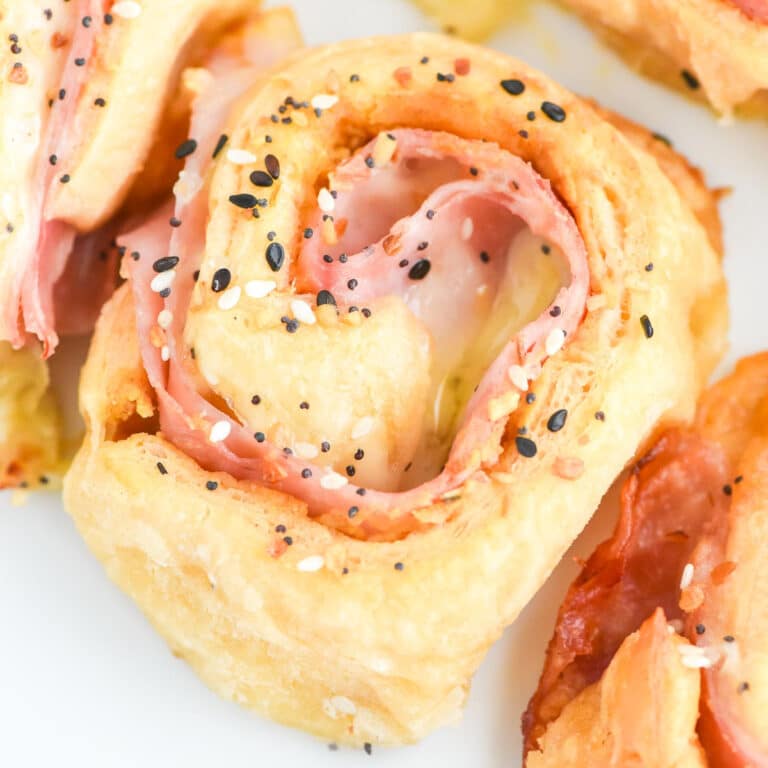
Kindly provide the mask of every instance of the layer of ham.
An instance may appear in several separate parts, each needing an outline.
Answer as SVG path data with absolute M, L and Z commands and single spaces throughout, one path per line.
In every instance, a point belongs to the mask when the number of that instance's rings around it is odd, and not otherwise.
M 203 253 L 207 210 L 207 189 L 203 182 L 225 115 L 248 81 L 247 73 L 239 71 L 217 79 L 215 87 L 196 103 L 190 133 L 198 142 L 198 150 L 188 160 L 176 190 L 175 214 L 185 225 L 170 234 L 165 211 L 120 242 L 142 255 L 138 261 L 127 261 L 133 284 L 145 369 L 157 394 L 163 434 L 206 469 L 222 471 L 304 499 L 312 515 L 355 536 L 390 537 L 419 527 L 411 511 L 428 506 L 482 471 L 481 456 L 491 465 L 501 452 L 501 439 L 510 407 L 494 420 L 489 417 L 493 404 L 520 396 L 507 374 L 512 364 L 541 365 L 547 356 L 545 340 L 554 331 L 573 335 L 583 315 L 589 281 L 585 248 L 574 221 L 543 179 L 527 164 L 495 146 L 445 135 L 404 129 L 392 131 L 403 161 L 450 158 L 467 172 L 463 181 L 448 180 L 417 195 L 422 201 L 417 211 L 384 228 L 370 209 L 365 216 L 349 216 L 352 223 L 337 247 L 348 250 L 348 269 L 326 270 L 323 253 L 309 244 L 302 253 L 296 277 L 305 289 L 330 290 L 340 306 L 383 295 L 416 296 L 427 314 L 451 313 L 438 296 L 450 286 L 452 269 L 462 270 L 462 258 L 478 263 L 480 250 L 493 251 L 511 231 L 494 234 L 493 218 L 483 211 L 504 212 L 509 222 L 517 219 L 563 251 L 570 280 L 553 299 L 559 311 L 543 313 L 507 341 L 483 377 L 468 407 L 443 471 L 436 478 L 404 492 L 388 493 L 359 488 L 345 478 L 328 480 L 323 468 L 285 453 L 280 446 L 256 441 L 251 431 L 199 392 L 196 366 L 182 343 L 183 326 L 197 268 Z M 483 226 L 439 281 L 432 274 L 418 286 L 396 262 L 406 257 L 412 266 L 420 258 L 419 243 L 430 238 L 436 244 L 459 236 L 455 225 L 471 213 Z M 367 145 L 334 172 L 334 183 L 340 187 L 336 204 L 341 211 L 355 209 L 355 185 L 366 183 L 373 173 L 364 160 L 375 148 Z M 151 289 L 154 261 L 171 253 L 181 259 L 173 271 L 171 295 L 164 299 Z M 157 344 L 156 318 L 166 308 L 173 318 L 165 334 L 165 345 Z M 207 439 L 212 425 L 223 420 L 229 425 L 228 437 L 215 443 Z M 319 209 L 310 214 L 308 226 L 321 224 L 322 213 Z M 395 259 L 385 252 L 394 237 L 399 243 Z M 480 178 L 472 181 L 468 168 L 479 168 Z M 359 286 L 352 291 L 347 283 L 354 276 Z M 436 212 L 433 221 L 425 215 L 428 209 Z M 304 469 L 311 469 L 311 477 L 301 476 Z M 435 301 L 430 301 L 431 291 L 438 291 Z
M 768 23 L 768 0 L 727 0 L 733 5 L 741 11 L 752 20 L 763 24 Z

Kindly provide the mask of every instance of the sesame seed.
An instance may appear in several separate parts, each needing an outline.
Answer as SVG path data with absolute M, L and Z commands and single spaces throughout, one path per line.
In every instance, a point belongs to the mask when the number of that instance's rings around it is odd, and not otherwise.
M 179 257 L 175 256 L 166 256 L 168 257 L 163 257 L 157 260 L 153 263 L 153 270 L 159 273 L 167 271 L 174 268 L 179 262 Z
M 563 346 L 565 339 L 565 332 L 559 328 L 554 328 L 548 335 L 545 341 L 545 350 L 547 355 L 551 356 L 558 352 Z
M 299 561 L 296 567 L 300 572 L 316 572 L 322 569 L 325 564 L 324 557 L 320 555 L 313 555 Z
M 317 199 L 319 208 L 325 213 L 329 213 L 333 211 L 335 207 L 335 200 L 327 188 L 323 187 L 318 193 Z
M 469 240 L 472 236 L 474 229 L 474 224 L 471 218 L 467 217 L 462 221 L 460 233 L 462 240 Z
M 367 742 L 364 745 L 364 750 L 366 754 L 371 755 L 372 753 L 372 747 L 371 743 Z
M 323 441 L 321 444 L 321 451 L 324 453 L 330 451 L 330 443 L 327 441 Z
M 322 488 L 330 490 L 337 490 L 347 485 L 348 481 L 346 477 L 334 471 L 330 471 L 320 479 L 320 484 Z
M 291 301 L 290 305 L 291 311 L 295 318 L 301 322 L 306 324 L 311 325 L 316 323 L 316 318 L 312 309 L 308 303 L 302 300 L 297 299 Z
M 257 158 L 255 155 L 247 150 L 238 148 L 230 148 L 226 153 L 227 160 L 237 165 L 244 165 L 256 162 Z
M 318 448 L 313 444 L 305 442 L 297 442 L 294 447 L 297 456 L 304 459 L 312 459 L 318 456 L 319 452 Z
M 68 183 L 71 179 L 70 175 L 69 174 L 65 174 L 60 177 L 60 181 L 63 185 L 64 184 Z
M 304 468 L 301 472 L 301 476 L 305 479 L 309 479 L 312 475 L 312 471 L 308 468 Z
M 511 95 L 521 95 L 525 90 L 525 84 L 521 80 L 512 78 L 503 80 L 500 83 L 501 87 L 508 93 Z
M 691 585 L 694 575 L 694 567 L 692 563 L 686 563 L 683 569 L 681 576 L 679 587 L 682 591 L 686 589 Z
M 172 269 L 160 273 L 153 278 L 150 284 L 150 288 L 154 292 L 162 294 L 166 290 L 170 291 L 170 288 L 176 276 L 176 271 Z
M 85 65 L 87 59 L 80 57 L 77 58 L 75 58 L 74 62 L 76 66 L 81 67 Z
M 216 145 L 212 154 L 212 158 L 215 159 L 220 153 L 222 151 L 228 140 L 227 134 L 221 134 L 217 141 Z
M 176 228 L 180 227 L 182 223 L 182 221 L 181 220 L 174 216 L 169 219 L 169 223 L 171 227 Z
M 374 419 L 369 415 L 358 420 L 353 427 L 351 433 L 352 439 L 357 440 L 367 435 L 372 431 L 374 424 Z
M 319 291 L 316 298 L 316 302 L 317 306 L 328 305 L 336 306 L 336 301 L 333 295 L 330 291 L 322 289 L 324 290 Z
M 518 131 L 518 135 L 522 138 L 524 139 L 528 139 L 529 135 L 528 131 L 524 129 L 522 129 Z
M 163 309 L 158 313 L 157 320 L 158 326 L 164 330 L 166 330 L 171 324 L 173 317 L 172 313 L 167 309 Z
M 225 420 L 221 420 L 212 425 L 209 435 L 210 442 L 215 443 L 223 441 L 229 437 L 231 430 L 231 425 L 229 421 Z
M 727 496 L 731 496 L 733 492 L 732 487 L 731 485 L 727 484 L 723 486 L 723 493 Z
M 596 412 L 595 413 L 595 419 L 599 421 L 605 421 L 605 413 L 602 411 L 598 411 Z
M 161 354 L 161 360 L 166 363 L 170 358 L 170 349 L 168 345 L 163 345 L 160 350 Z
M 245 291 L 246 295 L 252 298 L 264 298 L 274 291 L 277 285 L 275 281 L 267 280 L 252 280 L 245 284 Z
M 206 482 L 206 487 L 209 491 L 213 491 L 217 489 L 219 484 L 215 481 L 210 480 Z
M 362 460 L 364 457 L 364 451 L 362 448 L 358 448 L 355 452 L 354 456 L 355 460 Z
M 644 268 L 646 272 L 650 272 L 654 270 L 654 266 L 653 262 L 650 262 L 646 264 Z
M 55 166 L 56 165 L 58 160 L 57 155 L 53 154 L 49 156 L 49 162 L 50 164 Z
M 125 19 L 133 19 L 138 17 L 141 13 L 142 9 L 140 5 L 133 0 L 122 0 L 114 4 L 111 8 L 111 13 Z
M 547 429 L 552 432 L 559 432 L 565 425 L 568 413 L 566 409 L 560 409 L 553 413 L 548 420 L 547 425 Z
M 165 475 L 168 474 L 167 470 L 163 463 L 158 461 L 156 465 L 158 470 L 161 475 Z
M 696 625 L 695 630 L 698 635 L 702 635 L 706 632 L 706 628 L 704 624 L 700 623 Z
M 265 165 L 266 169 L 272 177 L 273 179 L 277 180 L 280 175 L 280 164 L 278 159 L 275 155 L 271 154 L 267 154 L 265 157 Z
M 265 435 L 264 433 L 259 431 L 254 433 L 254 437 L 257 442 L 261 443 L 265 441 Z
M 213 275 L 211 283 L 211 289 L 215 292 L 222 292 L 229 286 L 231 279 L 231 273 L 229 269 L 225 268 L 219 268 Z
M 256 170 L 251 173 L 249 177 L 251 183 L 258 187 L 269 187 L 273 185 L 273 179 L 266 171 Z
M 564 109 L 553 102 L 545 101 L 541 105 L 542 112 L 551 120 L 558 123 L 563 122 L 566 118 L 566 113 Z
M 323 110 L 330 109 L 339 102 L 339 97 L 333 94 L 321 94 L 323 93 L 313 96 L 310 103 L 313 108 Z
M 692 73 L 686 69 L 681 70 L 681 75 L 685 83 L 690 89 L 695 90 L 699 89 L 700 83 L 696 76 Z
M 237 193 L 229 196 L 229 202 L 230 202 L 237 207 L 243 209 L 253 209 L 258 203 L 257 197 L 249 193 Z
M 98 107 L 105 107 L 106 105 L 106 101 L 103 97 L 99 97 L 94 100 L 94 105 Z
M 647 315 L 642 315 L 640 319 L 641 324 L 645 335 L 648 339 L 652 338 L 654 334 L 654 329 L 650 320 Z
M 534 457 L 537 452 L 537 447 L 534 441 L 529 438 L 518 436 L 515 439 L 516 446 L 518 451 L 523 457 L 530 458 Z
M 536 113 L 533 111 L 528 111 L 526 115 L 527 120 L 532 121 L 530 122 L 535 121 L 536 117 Z
M 239 301 L 241 296 L 241 288 L 238 286 L 234 286 L 223 292 L 219 297 L 217 304 L 219 309 L 227 311 L 235 307 Z
M 522 391 L 526 391 L 528 388 L 528 379 L 523 367 L 514 363 L 508 370 L 508 375 L 513 385 Z
M 91 26 L 92 21 L 92 17 L 90 16 L 84 16 L 82 19 L 82 25 L 87 28 Z
M 421 280 L 425 278 L 431 269 L 431 262 L 427 259 L 422 259 L 413 264 L 409 271 L 408 277 L 413 280 Z
M 197 141 L 193 139 L 187 139 L 177 147 L 174 154 L 177 159 L 182 159 L 193 154 L 197 147 Z
M 271 270 L 275 272 L 279 271 L 283 265 L 285 257 L 285 252 L 283 246 L 277 242 L 273 242 L 268 245 L 265 254 L 266 260 Z

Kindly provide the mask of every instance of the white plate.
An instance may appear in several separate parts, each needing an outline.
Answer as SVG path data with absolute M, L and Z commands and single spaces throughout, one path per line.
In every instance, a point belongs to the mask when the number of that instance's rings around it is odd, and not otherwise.
M 90 556 L 54 494 L 38 494 L 21 507 L 11 507 L 9 494 L 0 494 L 0 767 L 75 766 L 82 768 L 181 766 L 187 768 L 280 766 L 324 768 L 362 765 L 457 768 L 515 768 L 520 762 L 519 717 L 536 683 L 558 602 L 575 570 L 569 557 L 491 652 L 476 677 L 463 722 L 435 733 L 418 746 L 395 750 L 374 750 L 372 757 L 351 749 L 334 752 L 312 738 L 259 719 L 210 693 L 183 662 L 176 660 L 133 604 L 107 581 L 99 564 Z M 547 5 L 493 39 L 490 44 L 535 65 L 564 84 L 670 136 L 689 157 L 706 170 L 711 183 L 735 188 L 722 207 L 726 227 L 727 271 L 731 286 L 732 329 L 729 365 L 739 356 L 768 347 L 765 287 L 768 283 L 768 127 L 765 123 L 721 125 L 706 110 L 633 75 L 614 56 L 601 48 L 577 21 Z M 315 44 L 374 33 L 398 33 L 432 26 L 403 0 L 295 0 L 294 5 L 309 43 Z M 586 556 L 611 524 L 607 518 L 591 526 L 572 551 Z

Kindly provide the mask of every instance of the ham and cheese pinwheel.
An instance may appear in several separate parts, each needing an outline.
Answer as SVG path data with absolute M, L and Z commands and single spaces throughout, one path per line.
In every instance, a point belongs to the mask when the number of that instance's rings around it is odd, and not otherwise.
M 183 160 L 170 152 L 187 133 L 189 115 L 187 90 L 195 84 L 182 82 L 184 68 L 205 63 L 224 67 L 234 55 L 244 57 L 252 66 L 263 68 L 296 46 L 299 39 L 287 10 L 260 14 L 252 0 L 54 0 L 5 0 L 0 3 L 0 30 L 5 44 L 0 55 L 0 100 L 4 113 L 0 151 L 2 190 L 0 201 L 0 348 L 12 385 L 1 391 L 3 413 L 29 414 L 29 402 L 21 402 L 16 392 L 45 390 L 46 373 L 42 366 L 30 367 L 27 353 L 10 350 L 41 343 L 44 358 L 55 350 L 60 333 L 87 332 L 116 282 L 117 251 L 113 242 L 121 221 L 168 195 Z M 3 419 L 0 429 L 0 483 L 29 475 L 21 458 L 30 452 L 14 441 L 9 419 Z M 39 407 L 38 454 L 51 451 L 42 444 L 50 441 L 53 423 Z M 24 431 L 34 442 L 34 430 Z
M 436 35 L 363 39 L 299 53 L 261 80 L 235 69 L 198 97 L 184 151 L 187 160 L 172 201 L 118 240 L 127 250 L 123 269 L 128 279 L 102 313 L 82 381 L 80 402 L 89 433 L 66 481 L 65 502 L 87 542 L 182 657 L 214 688 L 261 713 L 335 741 L 356 744 L 410 742 L 457 716 L 482 655 L 537 589 L 594 510 L 606 488 L 660 421 L 690 416 L 697 394 L 723 349 L 726 315 L 715 198 L 679 156 L 644 130 L 599 111 L 511 57 Z
M 768 89 L 768 0 L 611 0 L 562 0 L 565 5 L 573 9 L 606 35 L 621 53 L 642 70 L 705 97 L 718 112 L 728 114 L 741 105 L 764 106 Z
M 765 564 L 763 554 L 768 534 L 768 353 L 741 360 L 734 372 L 703 395 L 693 427 L 668 431 L 632 471 L 623 488 L 621 516 L 612 538 L 600 545 L 570 589 L 559 614 L 540 683 L 524 718 L 528 766 L 624 766 L 633 758 L 641 766 L 708 765 L 715 768 L 768 765 L 766 715 L 768 668 Z M 659 656 L 636 656 L 630 668 L 619 661 L 629 633 L 647 634 L 653 612 L 670 620 L 670 632 L 681 632 L 690 642 L 675 639 L 679 656 L 659 668 Z M 601 760 L 585 751 L 574 751 L 574 745 L 597 741 L 604 734 Z M 600 717 L 589 720 L 595 701 L 600 701 Z M 696 686 L 687 678 L 696 669 Z M 702 686 L 698 689 L 698 670 L 702 670 Z

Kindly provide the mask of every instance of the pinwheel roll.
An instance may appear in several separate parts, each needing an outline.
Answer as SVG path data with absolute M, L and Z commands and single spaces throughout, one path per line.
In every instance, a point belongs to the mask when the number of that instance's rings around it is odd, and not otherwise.
M 765 353 L 741 361 L 734 372 L 703 395 L 693 427 L 669 431 L 635 467 L 623 489 L 621 516 L 613 536 L 597 549 L 570 590 L 560 611 L 541 680 L 523 721 L 529 766 L 557 765 L 562 752 L 580 731 L 584 697 L 594 697 L 597 684 L 603 687 L 623 643 L 658 608 L 670 619 L 670 631 L 683 633 L 693 645 L 680 646 L 678 666 L 702 671 L 702 690 L 695 704 L 699 738 L 706 752 L 706 764 L 718 768 L 768 765 L 768 742 L 766 738 L 766 589 L 762 556 L 768 534 L 768 357 Z M 632 673 L 653 680 L 654 701 L 636 697 L 626 702 L 605 702 L 601 713 L 613 723 L 613 734 L 632 728 L 646 710 L 667 711 L 676 692 L 653 673 L 653 662 L 640 659 Z M 633 749 L 656 757 L 639 765 L 677 765 L 672 750 L 658 757 L 659 733 L 647 729 L 642 739 L 622 746 L 605 765 L 622 765 Z M 571 765 L 594 765 L 585 754 Z M 675 732 L 694 738 L 691 727 Z M 665 734 L 673 721 L 662 724 Z
M 701 93 L 719 113 L 730 114 L 736 106 L 752 102 L 765 104 L 765 93 L 768 88 L 768 2 L 764 0 L 618 0 L 608 3 L 597 0 L 564 0 L 565 5 L 574 9 L 589 22 L 605 33 L 621 52 L 642 70 L 685 88 L 694 94 Z
M 689 416 L 699 389 L 721 352 L 725 326 L 724 288 L 718 253 L 698 215 L 718 236 L 713 197 L 683 160 L 635 126 L 625 135 L 591 106 L 512 58 L 437 35 L 363 39 L 301 53 L 255 84 L 234 74 L 195 103 L 190 135 L 196 143 L 173 202 L 119 240 L 126 248 L 127 282 L 102 313 L 82 381 L 81 405 L 89 433 L 65 485 L 66 507 L 111 576 L 134 597 L 169 642 L 216 690 L 284 723 L 339 742 L 392 744 L 412 741 L 458 715 L 472 675 L 489 645 L 533 594 L 591 514 L 609 483 L 661 421 Z M 674 169 L 679 188 L 660 168 Z

